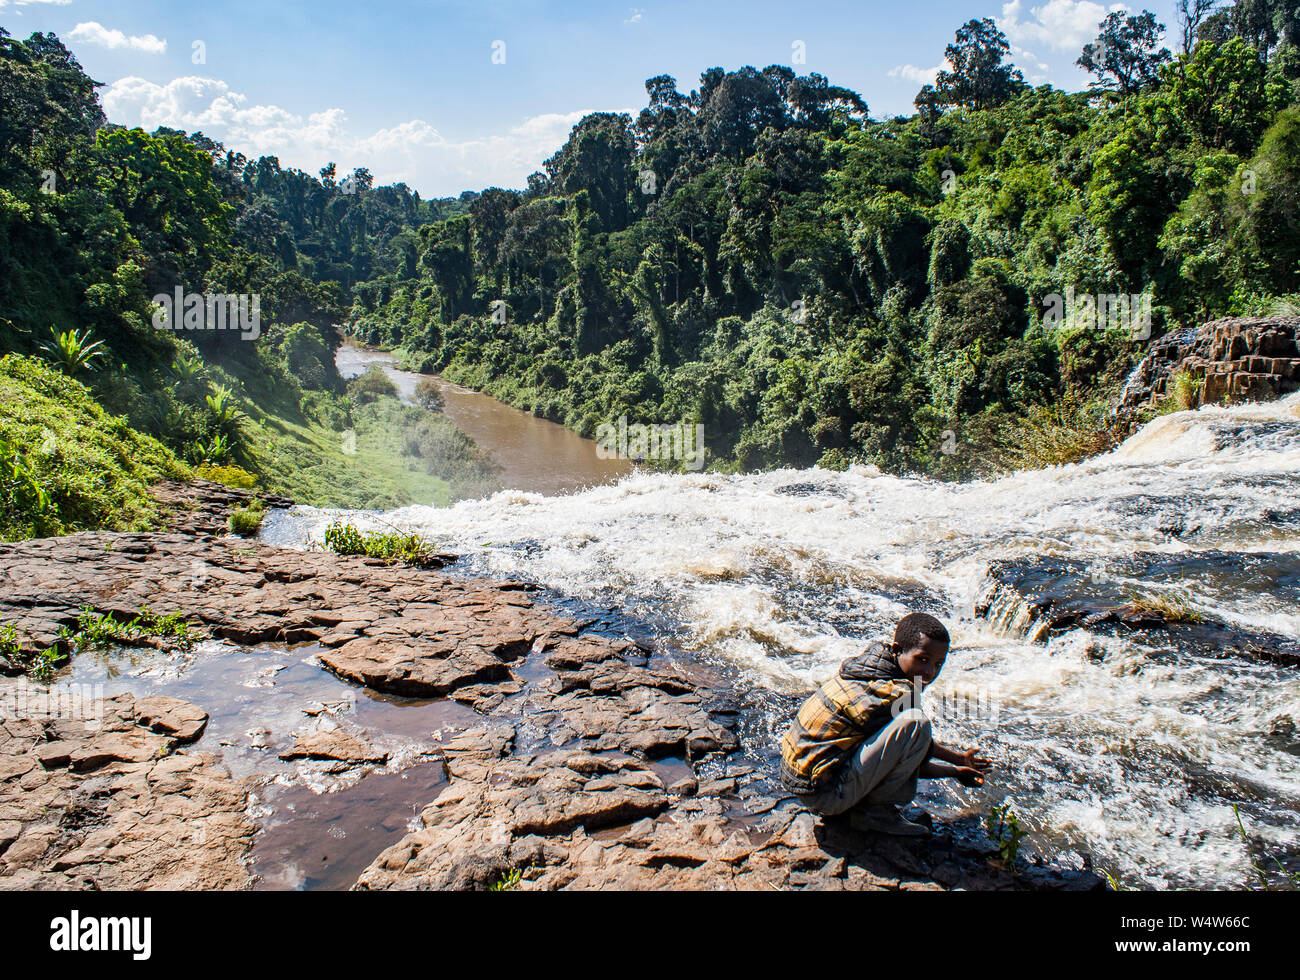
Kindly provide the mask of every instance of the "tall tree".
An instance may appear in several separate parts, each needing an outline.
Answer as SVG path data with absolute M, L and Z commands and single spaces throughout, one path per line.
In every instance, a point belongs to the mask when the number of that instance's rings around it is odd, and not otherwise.
M 492 277 L 494 285 L 494 295 L 500 297 L 504 270 L 500 260 L 502 243 L 507 229 L 510 213 L 523 202 L 518 193 L 490 187 L 471 203 L 469 211 L 473 226 L 473 232 L 476 274 L 485 277 Z
M 937 76 L 935 89 L 940 104 L 978 110 L 994 107 L 1008 100 L 1025 86 L 1022 73 L 1011 64 L 1005 63 L 1010 47 L 1005 35 L 990 18 L 969 21 L 956 32 L 955 42 L 947 46 L 945 54 L 951 70 L 941 71 Z
M 761 73 L 751 66 L 745 66 L 735 72 L 725 74 L 699 112 L 698 119 L 707 153 L 740 159 L 752 152 L 756 138 L 766 127 L 784 128 L 788 120 L 785 103 L 786 91 L 794 74 L 782 75 L 773 68 L 766 69 Z
M 1177 20 L 1180 28 L 1182 54 L 1190 53 L 1197 40 L 1202 25 L 1222 4 L 1224 0 L 1177 0 L 1176 9 Z
M 1092 84 L 1093 88 L 1116 89 L 1125 97 L 1158 80 L 1160 67 L 1171 60 L 1169 48 L 1158 48 L 1166 27 L 1159 23 L 1152 12 L 1144 10 L 1139 16 L 1126 16 L 1121 12 L 1112 12 L 1099 24 L 1100 32 L 1097 39 L 1085 46 L 1077 64 L 1098 78 Z
M 1198 32 L 1198 40 L 1221 43 L 1236 36 L 1255 48 L 1267 63 L 1282 44 L 1300 45 L 1300 4 L 1292 0 L 1238 0 L 1232 7 L 1219 10 L 1204 21 Z
M 606 231 L 619 231 L 629 223 L 632 196 L 636 183 L 632 163 L 636 147 L 631 128 L 631 119 L 627 114 L 592 113 L 578 122 L 564 146 L 544 164 L 552 182 L 562 193 L 570 195 L 587 190 L 593 208 Z

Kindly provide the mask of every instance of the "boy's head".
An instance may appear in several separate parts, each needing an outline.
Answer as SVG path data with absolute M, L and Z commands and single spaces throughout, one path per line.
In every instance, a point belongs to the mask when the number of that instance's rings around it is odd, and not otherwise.
M 897 626 L 893 642 L 893 650 L 901 670 L 909 678 L 919 678 L 921 687 L 927 686 L 934 681 L 943 667 L 950 644 L 950 637 L 945 627 L 934 617 L 921 613 L 913 613 L 904 617 Z

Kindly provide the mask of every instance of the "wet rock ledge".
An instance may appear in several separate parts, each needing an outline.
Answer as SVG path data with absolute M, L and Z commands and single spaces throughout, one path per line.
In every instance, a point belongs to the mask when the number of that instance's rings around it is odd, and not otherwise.
M 483 721 L 442 743 L 448 784 L 424 810 L 418 828 L 375 857 L 353 886 L 359 889 L 578 888 L 1075 889 L 1100 887 L 1092 872 L 1026 865 L 1011 871 L 998 866 L 974 816 L 920 841 L 868 836 L 810 813 L 776 790 L 770 760 L 738 759 L 740 708 L 651 651 L 548 609 L 522 583 L 486 581 L 319 552 L 291 551 L 220 535 L 227 508 L 247 501 L 247 495 L 206 484 L 170 485 L 159 492 L 175 510 L 172 528 L 155 533 L 90 533 L 0 546 L 0 622 L 16 624 L 27 653 L 59 647 L 59 626 L 74 626 L 82 608 L 129 618 L 146 605 L 157 614 L 180 613 L 204 636 L 239 644 L 312 644 L 323 668 L 376 691 L 460 700 L 480 712 Z M 253 880 L 247 860 L 256 829 L 245 783 L 232 778 L 217 755 L 193 749 L 208 717 L 202 708 L 175 698 L 110 698 L 93 723 L 48 717 L 0 715 L 0 888 L 248 888 Z M 27 678 L 0 679 L 0 695 L 12 694 Z M 4 662 L 0 670 L 14 676 L 22 663 Z
M 1276 552 L 1235 553 L 1210 550 L 1188 554 L 1136 553 L 1110 560 L 1104 568 L 1091 567 L 1085 560 L 1055 556 L 1034 556 L 993 561 L 974 612 L 1000 631 L 1039 643 L 1079 628 L 1102 634 L 1136 636 L 1152 649 L 1194 658 L 1262 661 L 1289 668 L 1300 667 L 1300 639 L 1224 622 L 1189 606 L 1156 604 L 1129 591 L 1121 582 L 1174 582 L 1198 575 L 1218 574 L 1251 589 L 1265 590 L 1278 594 L 1300 594 L 1300 555 Z

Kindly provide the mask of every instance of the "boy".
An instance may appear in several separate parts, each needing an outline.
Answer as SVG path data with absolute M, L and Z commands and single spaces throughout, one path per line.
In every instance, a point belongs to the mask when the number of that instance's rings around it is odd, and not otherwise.
M 955 778 L 968 787 L 980 786 L 990 763 L 974 749 L 962 753 L 932 741 L 930 721 L 919 708 L 919 692 L 935 680 L 944 665 L 950 642 L 948 630 L 933 616 L 913 612 L 899 622 L 891 645 L 874 642 L 863 655 L 843 661 L 837 676 L 827 682 L 804 704 L 782 742 L 781 780 L 811 809 L 831 817 L 848 812 L 851 825 L 858 829 L 905 836 L 924 835 L 928 828 L 904 818 L 898 810 L 915 795 L 917 778 Z

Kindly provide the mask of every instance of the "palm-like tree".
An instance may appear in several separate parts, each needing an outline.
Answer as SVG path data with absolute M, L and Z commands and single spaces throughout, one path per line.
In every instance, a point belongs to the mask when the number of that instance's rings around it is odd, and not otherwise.
M 196 379 L 202 372 L 204 365 L 201 356 L 188 354 L 183 350 L 177 350 L 172 366 L 182 382 L 190 382 Z
M 203 464 L 221 464 L 228 458 L 230 450 L 229 440 L 224 434 L 214 433 L 206 444 L 200 440 L 193 442 L 190 446 L 191 459 Z
M 104 356 L 101 341 L 91 341 L 91 332 L 88 328 L 80 332 L 73 330 L 60 333 L 53 325 L 50 332 L 54 340 L 45 343 L 44 348 L 49 360 L 64 373 L 74 378 L 84 370 L 93 369 L 96 361 Z
M 213 394 L 205 395 L 205 400 L 215 419 L 219 425 L 224 426 L 231 421 L 235 413 L 235 409 L 230 400 L 232 393 L 229 387 L 222 385 L 216 385 L 213 390 Z

